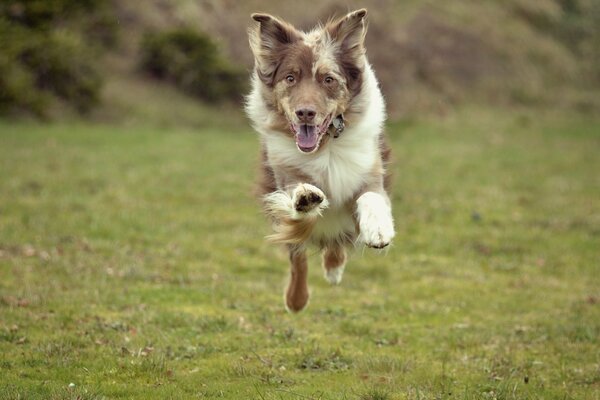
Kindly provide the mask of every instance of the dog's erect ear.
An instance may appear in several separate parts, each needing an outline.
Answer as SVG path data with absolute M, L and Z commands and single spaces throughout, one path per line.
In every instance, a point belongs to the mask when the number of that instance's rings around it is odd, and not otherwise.
M 292 25 L 278 19 L 268 14 L 254 13 L 256 14 L 252 14 L 252 18 L 259 23 L 258 30 L 259 38 L 261 42 L 261 45 L 268 49 L 272 49 L 282 45 L 291 44 L 300 38 L 297 30 Z
M 251 49 L 254 55 L 258 74 L 260 78 L 264 83 L 269 85 L 273 83 L 274 74 L 279 63 L 281 51 L 284 47 L 293 43 L 300 39 L 300 34 L 292 25 L 278 19 L 268 14 L 256 13 L 251 17 L 259 23 L 249 29 L 249 37 Z
M 364 42 L 367 30 L 367 25 L 366 21 L 367 9 L 360 9 L 349 13 L 343 17 L 328 23 L 326 29 L 331 39 L 339 44 L 341 52 L 356 58 L 358 58 L 365 53 Z
M 361 9 L 352 12 L 341 18 L 329 22 L 325 27 L 326 31 L 333 43 L 337 44 L 337 57 L 346 78 L 348 87 L 353 94 L 358 93 L 362 84 L 361 79 L 361 75 L 364 65 L 364 59 L 365 49 L 364 42 L 367 29 L 366 19 L 367 13 L 367 9 Z

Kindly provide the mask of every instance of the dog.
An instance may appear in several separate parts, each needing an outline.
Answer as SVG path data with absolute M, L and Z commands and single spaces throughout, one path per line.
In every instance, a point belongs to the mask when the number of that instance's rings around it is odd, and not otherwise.
M 290 252 L 291 276 L 285 294 L 285 303 L 288 311 L 299 312 L 307 305 L 309 298 L 306 247 L 314 243 L 321 249 L 325 278 L 332 284 L 340 284 L 347 259 L 346 248 L 360 242 L 369 247 L 380 249 L 389 245 L 395 235 L 394 225 L 388 191 L 390 180 L 388 165 L 390 154 L 382 132 L 386 115 L 384 100 L 373 70 L 366 57 L 365 42 L 367 9 L 360 9 L 306 32 L 300 31 L 290 24 L 269 14 L 252 13 L 253 25 L 248 32 L 255 64 L 251 79 L 251 90 L 246 99 L 246 112 L 255 130 L 260 134 L 262 153 L 262 172 L 261 193 L 265 211 L 272 221 L 274 233 L 268 237 L 273 242 L 285 244 Z

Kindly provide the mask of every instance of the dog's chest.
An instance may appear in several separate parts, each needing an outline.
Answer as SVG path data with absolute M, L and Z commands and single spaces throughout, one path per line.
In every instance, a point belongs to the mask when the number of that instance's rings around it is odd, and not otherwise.
M 344 143 L 333 143 L 314 165 L 310 164 L 309 168 L 314 170 L 309 174 L 323 189 L 328 196 L 330 201 L 334 205 L 340 205 L 344 203 L 354 196 L 359 189 L 363 186 L 369 175 L 372 169 L 375 158 L 373 152 L 359 146 L 358 147 L 348 146 Z
M 315 154 L 306 155 L 299 152 L 293 142 L 276 140 L 267 142 L 269 161 L 274 166 L 282 166 L 287 169 L 299 171 L 303 175 L 310 177 L 315 185 L 324 191 L 330 203 L 334 206 L 340 206 L 356 195 L 356 193 L 368 180 L 372 170 L 378 154 L 374 144 L 369 140 L 356 140 L 351 137 L 337 139 L 327 144 L 325 148 Z

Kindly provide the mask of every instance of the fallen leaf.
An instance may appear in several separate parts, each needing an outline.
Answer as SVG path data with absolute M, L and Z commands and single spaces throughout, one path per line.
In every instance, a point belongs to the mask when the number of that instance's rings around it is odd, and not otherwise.
M 19 307 L 25 307 L 29 306 L 30 303 L 29 300 L 25 299 L 18 299 L 16 305 Z
M 36 253 L 36 252 L 33 246 L 29 245 L 25 245 L 22 249 L 22 255 L 26 257 L 31 257 L 35 255 Z

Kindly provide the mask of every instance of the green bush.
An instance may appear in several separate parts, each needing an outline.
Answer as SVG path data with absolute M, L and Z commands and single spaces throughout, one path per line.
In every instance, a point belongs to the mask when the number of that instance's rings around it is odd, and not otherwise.
M 35 86 L 32 74 L 30 73 L 20 65 L 11 61 L 4 53 L 0 53 L 0 114 L 6 114 L 21 110 L 29 111 L 39 116 L 44 115 L 44 109 L 49 100 L 46 93 L 39 93 L 35 91 Z
M 86 49 L 85 45 L 80 38 L 65 31 L 57 31 L 33 43 L 21 53 L 21 62 L 34 75 L 36 87 L 41 90 L 50 92 L 65 100 L 81 112 L 86 112 L 98 103 L 101 84 L 101 78 L 93 61 L 94 57 Z
M 116 40 L 116 23 L 107 0 L 9 0 L 0 2 L 0 114 L 24 111 L 41 116 L 47 115 L 49 106 L 58 99 L 82 113 L 89 111 L 99 102 L 102 80 L 96 64 L 97 54 L 92 50 L 95 43 L 106 45 L 114 44 Z
M 0 46 L 3 50 L 0 54 L 0 113 L 19 111 L 28 111 L 40 116 L 47 114 L 48 105 L 56 98 L 60 98 L 80 112 L 86 112 L 99 102 L 99 98 L 102 80 L 94 62 L 94 58 L 80 37 L 67 31 L 51 31 L 44 33 L 34 31 L 0 20 Z
M 107 46 L 117 44 L 118 21 L 114 13 L 114 6 L 110 0 L 5 0 L 0 3 L 0 18 L 17 25 L 25 27 L 34 31 L 46 31 L 54 29 L 58 26 L 80 32 L 93 42 Z
M 167 80 L 172 82 L 185 91 L 208 101 L 216 101 L 226 99 L 240 100 L 246 78 L 245 71 L 234 67 L 220 56 L 217 46 L 209 37 L 189 29 L 180 29 L 166 32 L 145 34 L 141 46 L 141 68 L 159 79 Z
M 20 24 L 34 29 L 49 28 L 58 20 L 70 20 L 78 14 L 94 12 L 108 5 L 107 0 L 4 0 L 0 6 L 0 16 L 4 17 L 12 22 Z

